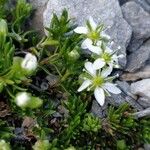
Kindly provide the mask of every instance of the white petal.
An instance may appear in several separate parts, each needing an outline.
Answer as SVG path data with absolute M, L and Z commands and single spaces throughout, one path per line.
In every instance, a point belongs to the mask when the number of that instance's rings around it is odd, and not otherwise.
M 108 47 L 106 47 L 105 52 L 110 53 L 112 53 L 114 51 Z
M 31 53 L 27 53 L 21 64 L 21 67 L 27 70 L 32 71 L 30 70 L 35 70 L 37 66 L 38 65 L 36 56 L 32 55 Z
M 80 92 L 85 89 L 90 85 L 92 84 L 91 80 L 85 80 L 82 84 L 77 91 Z
M 117 56 L 119 57 L 117 58 L 124 58 L 126 56 L 122 54 L 121 54 Z
M 108 90 L 110 92 L 114 94 L 118 94 L 121 93 L 121 90 L 115 86 L 116 85 L 108 82 L 104 84 L 104 88 Z
M 93 67 L 93 64 L 90 62 L 86 62 L 85 65 L 86 70 L 88 71 L 91 76 L 95 76 L 96 75 L 96 71 Z
M 101 59 L 99 58 L 95 60 L 93 64 L 94 69 L 97 70 L 102 68 L 102 66 L 103 68 L 106 63 Z
M 97 25 L 94 21 L 92 17 L 90 15 L 89 20 L 89 22 L 93 30 L 96 30 L 97 26 Z
M 85 39 L 81 45 L 82 50 L 83 49 L 86 49 L 90 46 L 88 45 L 92 45 L 92 40 L 87 38 L 88 39 Z
M 75 32 L 79 34 L 87 34 L 88 33 L 88 29 L 85 27 L 78 27 L 74 29 L 74 33 Z
M 103 31 L 102 30 L 101 35 L 102 37 L 107 39 L 110 40 L 111 39 L 109 35 L 108 35 Z
M 111 73 L 113 69 L 113 67 L 111 66 L 108 67 L 102 70 L 101 75 L 102 77 L 106 77 L 111 74 Z
M 102 43 L 102 41 L 97 41 L 96 45 L 101 47 Z
M 88 44 L 88 49 L 92 52 L 98 54 L 98 55 L 101 54 L 102 50 L 99 46 L 89 45 Z
M 112 57 L 113 61 L 116 61 L 114 62 L 118 63 L 118 57 L 115 53 Z
M 105 101 L 105 97 L 104 90 L 101 88 L 97 87 L 94 91 L 94 94 L 95 98 L 100 105 L 103 106 Z

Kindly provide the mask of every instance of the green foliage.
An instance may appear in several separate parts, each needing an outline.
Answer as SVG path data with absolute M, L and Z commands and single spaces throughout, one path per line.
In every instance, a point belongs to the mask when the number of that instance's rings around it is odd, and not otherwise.
M 128 114 L 128 111 L 126 115 L 126 112 L 129 108 L 129 106 L 127 103 L 122 105 L 117 109 L 116 109 L 113 107 L 111 105 L 108 111 L 108 115 L 107 119 L 109 123 L 111 130 L 112 128 L 111 132 L 113 132 L 110 134 L 113 134 L 114 129 L 115 130 L 124 134 L 128 134 L 128 131 L 132 130 L 130 129 L 134 130 L 134 128 L 136 125 L 136 124 L 132 115 Z
M 51 21 L 50 28 L 46 28 L 48 31 L 48 37 L 49 37 L 56 40 L 60 41 L 65 40 L 66 36 L 67 38 L 66 33 L 70 33 L 68 32 L 72 31 L 73 27 L 74 26 L 70 25 L 70 21 L 71 21 L 69 18 L 67 10 L 64 10 L 62 13 L 62 14 L 59 19 L 58 16 L 55 14 L 53 14 L 53 17 Z
M 14 52 L 15 49 L 13 45 L 11 40 L 7 41 L 8 34 L 8 30 L 7 23 L 4 19 L 0 19 L 0 54 L 1 52 L 0 59 L 0 73 L 2 73 L 2 74 L 8 70 L 12 64 Z
M 7 1 L 8 0 L 1 0 L 0 3 L 0 11 L 1 9 L 0 14 L 0 18 L 5 18 L 6 17 L 6 13 L 7 11 L 5 9 L 5 5 Z
M 22 135 L 28 139 L 32 136 L 37 140 L 35 143 L 30 142 L 31 146 L 34 150 L 77 150 L 112 149 L 123 150 L 127 150 L 135 148 L 146 143 L 150 143 L 150 121 L 148 118 L 136 119 L 132 116 L 133 109 L 127 104 L 123 104 L 117 108 L 112 106 L 109 107 L 105 118 L 101 119 L 90 113 L 91 105 L 91 95 L 77 93 L 76 91 L 78 87 L 78 78 L 82 71 L 84 60 L 89 57 L 82 54 L 80 47 L 83 37 L 73 32 L 73 29 L 76 27 L 69 17 L 67 10 L 63 11 L 59 18 L 56 14 L 54 14 L 49 28 L 46 28 L 46 36 L 39 41 L 34 42 L 36 38 L 35 36 L 31 36 L 32 31 L 26 31 L 26 24 L 32 12 L 32 6 L 24 0 L 18 0 L 14 10 L 7 12 L 6 3 L 8 1 L 2 0 L 0 2 L 0 62 L 0 94 L 7 99 L 8 104 L 11 108 L 13 114 L 16 113 L 18 117 L 23 120 L 25 116 L 30 116 L 36 120 L 36 125 L 27 127 Z M 24 59 L 23 57 L 26 52 L 29 52 L 37 57 L 38 61 L 38 67 L 32 72 L 27 72 L 21 65 Z M 11 125 L 1 119 L 0 120 L 0 139 L 4 139 L 10 141 L 14 135 L 12 134 L 14 129 L 11 126 L 17 127 L 17 125 Z M 16 96 L 21 92 L 25 92 L 29 92 L 30 101 L 27 102 L 25 107 L 18 107 L 16 101 Z M 45 77 L 52 74 L 58 77 L 58 81 L 51 86 L 51 82 L 49 81 L 47 89 L 43 90 L 40 82 L 46 82 Z M 15 146 L 15 149 L 25 149 L 24 144 L 19 144 L 22 146 Z M 102 24 L 95 29 L 100 33 L 103 28 Z M 60 106 L 64 108 L 65 112 L 61 113 Z M 55 117 L 54 113 L 58 113 L 61 114 Z M 87 21 L 88 28 L 91 29 L 90 25 Z M 8 14 L 10 14 L 10 18 L 8 18 Z M 40 81 L 36 80 L 40 77 Z M 37 94 L 40 98 L 36 97 Z M 39 107 L 39 109 L 34 109 Z M 104 39 L 105 42 L 108 42 Z
M 33 150 L 49 150 L 50 146 L 49 148 L 49 141 L 48 140 L 44 140 L 42 141 L 37 141 L 33 147 Z
M 82 130 L 88 133 L 89 132 L 98 132 L 99 131 L 101 127 L 101 123 L 99 119 L 100 118 L 95 117 L 91 114 L 86 114 L 84 119 L 83 122 L 83 129 Z
M 13 135 L 12 130 L 14 129 L 10 127 L 9 127 L 7 123 L 7 122 L 4 121 L 0 119 L 0 139 L 8 139 L 12 137 Z
M 13 29 L 17 34 L 17 32 L 21 32 L 21 27 L 25 21 L 31 14 L 32 7 L 28 2 L 27 4 L 26 0 L 18 0 L 16 6 L 14 10 L 13 17 L 13 21 L 14 21 L 13 25 Z
M 139 127 L 141 131 L 139 133 L 139 137 L 141 137 L 141 140 L 145 142 L 146 143 L 150 144 L 150 119 L 145 119 L 147 120 L 143 119 L 139 122 Z

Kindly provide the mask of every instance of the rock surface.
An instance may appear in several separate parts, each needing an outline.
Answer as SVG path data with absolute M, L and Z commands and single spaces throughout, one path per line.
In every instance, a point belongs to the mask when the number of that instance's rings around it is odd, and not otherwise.
M 129 51 L 133 51 L 137 50 L 137 49 L 141 44 L 142 42 L 150 37 L 150 14 L 143 9 L 141 5 L 133 1 L 132 1 L 125 3 L 122 7 L 123 17 L 124 15 L 124 17 L 131 26 L 133 30 L 132 40 L 131 41 L 130 45 L 128 49 Z M 144 23 L 143 21 L 144 19 Z
M 132 73 L 123 73 L 120 78 L 121 80 L 128 81 L 137 81 L 135 80 L 150 78 L 150 64 L 147 64 L 147 65 L 141 68 L 137 71 Z
M 136 95 L 144 97 L 150 100 L 150 78 L 148 79 L 144 79 L 142 80 L 131 84 L 131 93 L 135 94 Z
M 45 9 L 46 5 L 48 1 L 49 0 L 30 0 L 28 1 L 32 4 L 34 11 L 35 9 L 34 14 L 34 16 L 31 21 L 31 28 L 33 28 L 40 32 L 42 35 L 44 33 L 43 24 L 43 12 Z
M 106 115 L 106 111 L 105 113 L 107 106 L 106 102 L 105 105 L 102 107 L 101 108 L 96 100 L 93 100 L 92 104 L 91 113 L 96 116 L 100 118 L 104 118 L 104 116 Z
M 127 59 L 128 60 L 127 63 L 126 71 L 131 72 L 133 72 L 144 66 L 147 60 L 148 61 L 150 58 L 150 40 L 149 40 L 143 44 L 140 48 L 140 49 L 130 54 Z M 149 29 L 150 31 L 150 28 Z
M 122 5 L 131 0 L 119 0 L 120 5 Z
M 132 31 L 130 26 L 128 24 L 123 18 L 120 6 L 119 5 L 118 0 L 99 0 L 101 1 L 93 0 L 70 0 L 49 0 L 46 10 L 44 11 L 43 18 L 44 26 L 49 26 L 49 21 L 52 17 L 52 13 L 54 12 L 58 14 L 61 14 L 62 10 L 65 8 L 69 10 L 69 14 L 70 14 L 72 18 L 76 18 L 79 25 L 84 24 L 85 20 L 89 18 L 89 16 L 91 16 L 98 22 L 103 22 L 106 27 L 110 26 L 110 27 L 107 31 L 107 32 L 112 38 L 116 44 L 115 46 L 114 44 L 114 48 L 117 48 L 120 44 L 121 48 L 121 52 L 119 53 L 124 53 L 122 54 L 126 55 L 126 48 L 130 40 L 131 34 Z M 122 66 L 125 66 L 126 62 L 126 61 L 125 57 L 124 59 L 121 63 Z
M 141 97 L 141 99 L 140 97 L 137 101 L 143 108 L 147 108 L 150 107 L 150 100 L 146 98 Z
M 150 116 L 150 108 L 147 108 L 147 109 L 137 112 L 133 114 L 136 118 L 141 118 L 146 116 Z
M 140 4 L 144 9 L 146 11 L 150 13 L 150 0 L 133 0 L 136 2 Z

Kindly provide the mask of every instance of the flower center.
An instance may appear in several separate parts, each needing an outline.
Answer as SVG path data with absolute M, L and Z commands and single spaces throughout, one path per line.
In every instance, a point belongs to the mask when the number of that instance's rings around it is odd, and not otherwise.
M 105 52 L 105 53 L 102 54 L 102 57 L 105 61 L 107 63 L 111 61 L 111 55 L 110 54 Z
M 99 38 L 99 34 L 97 32 L 93 31 L 88 34 L 88 38 L 90 38 L 92 40 L 98 40 Z
M 101 77 L 101 76 L 97 76 L 93 79 L 93 83 L 94 87 L 101 86 L 104 82 L 104 78 Z

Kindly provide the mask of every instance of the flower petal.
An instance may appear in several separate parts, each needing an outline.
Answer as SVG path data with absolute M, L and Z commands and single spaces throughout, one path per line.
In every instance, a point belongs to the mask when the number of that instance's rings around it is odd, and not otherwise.
M 107 35 L 103 30 L 100 35 L 102 35 L 100 36 L 109 40 L 111 39 L 109 35 Z
M 98 55 L 101 54 L 102 50 L 99 46 L 89 45 L 88 44 L 88 49 L 92 52 L 98 54 Z
M 94 94 L 95 98 L 100 105 L 103 106 L 105 101 L 105 97 L 104 90 L 101 88 L 97 87 L 94 91 Z
M 96 30 L 97 26 L 97 25 L 91 16 L 89 18 L 89 22 L 92 28 L 92 30 Z
M 79 34 L 87 34 L 88 33 L 88 29 L 85 27 L 78 27 L 74 29 L 74 33 L 75 32 Z
M 126 56 L 122 54 L 121 54 L 117 56 L 119 57 L 117 58 L 124 58 Z
M 90 62 L 86 62 L 85 65 L 86 70 L 88 71 L 91 76 L 95 76 L 96 75 L 96 71 L 93 67 L 93 64 Z
M 120 94 L 121 92 L 121 90 L 115 86 L 116 85 L 108 82 L 104 84 L 104 88 L 108 90 L 110 92 L 114 94 Z
M 85 39 L 81 45 L 81 46 L 82 49 L 86 49 L 90 46 L 88 45 L 92 45 L 92 40 L 88 38 L 86 39 Z
M 110 55 L 113 51 L 111 48 L 107 47 L 106 46 L 105 52 L 109 53 Z
M 103 66 L 104 68 L 105 63 L 106 64 L 102 59 L 99 58 L 95 60 L 93 64 L 93 68 L 96 70 L 101 69 Z
M 82 84 L 77 91 L 80 92 L 87 88 L 88 86 L 92 84 L 91 80 L 85 80 Z
M 106 77 L 111 74 L 111 73 L 113 69 L 113 67 L 111 66 L 108 67 L 102 70 L 101 75 L 101 76 L 105 78 Z
M 101 47 L 102 45 L 102 41 L 97 41 L 96 45 Z

